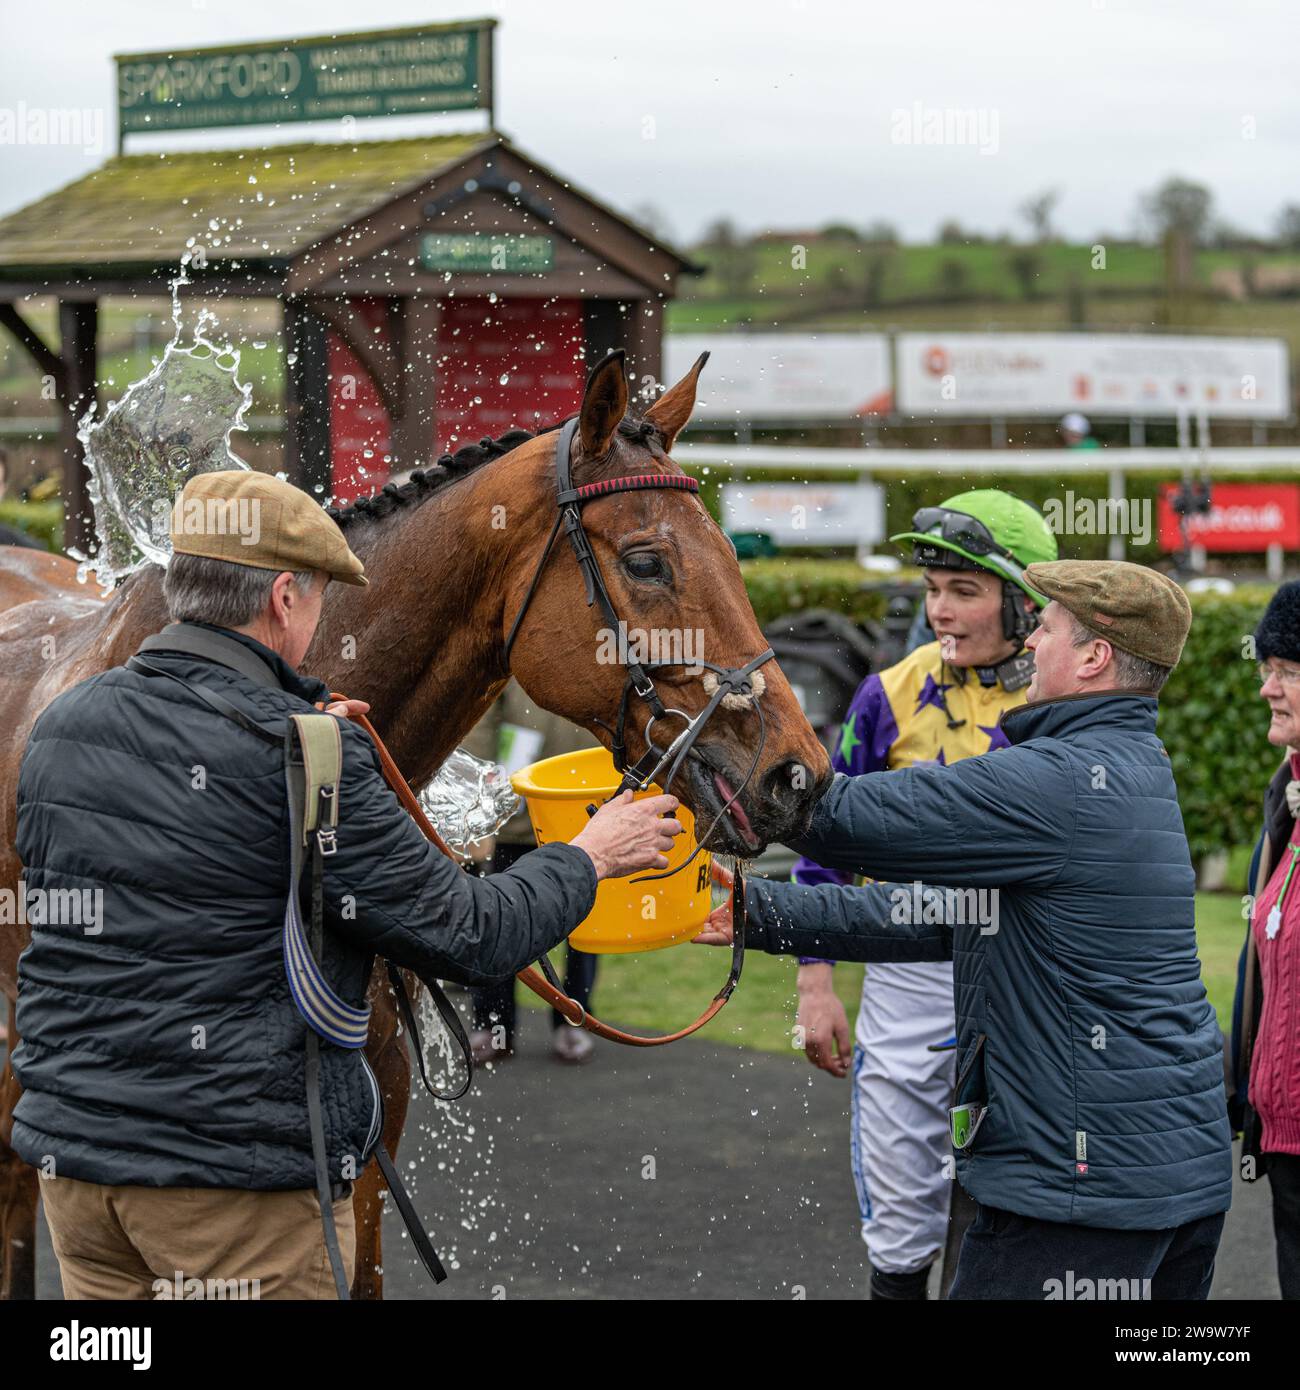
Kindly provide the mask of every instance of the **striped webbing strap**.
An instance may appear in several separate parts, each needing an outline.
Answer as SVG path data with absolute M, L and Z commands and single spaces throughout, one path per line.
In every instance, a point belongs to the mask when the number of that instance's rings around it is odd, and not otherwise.
M 283 955 L 292 999 L 308 1026 L 323 1040 L 343 1048 L 360 1050 L 367 1042 L 370 1008 L 355 1008 L 338 996 L 325 977 L 303 923 L 299 903 L 303 863 L 309 852 L 316 861 L 334 853 L 339 810 L 338 797 L 342 751 L 338 720 L 327 714 L 297 714 L 290 716 L 303 756 L 300 783 L 297 764 L 286 760 L 286 775 L 289 786 L 291 852 L 291 880 L 283 920 Z M 320 894 L 319 874 L 313 873 L 312 895 Z M 313 902 L 313 918 L 319 910 Z
M 656 473 L 618 477 L 586 484 L 572 489 L 572 497 L 577 500 L 584 501 L 611 494 L 639 490 L 678 490 L 693 493 L 699 493 L 699 483 L 694 477 Z M 566 493 L 560 497 L 561 504 L 569 497 Z

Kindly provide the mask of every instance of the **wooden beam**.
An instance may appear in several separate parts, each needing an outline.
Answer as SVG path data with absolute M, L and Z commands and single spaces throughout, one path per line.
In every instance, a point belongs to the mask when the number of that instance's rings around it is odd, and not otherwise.
M 0 326 L 9 330 L 33 360 L 39 372 L 54 378 L 57 394 L 61 396 L 63 392 L 64 363 L 58 353 L 49 347 L 26 320 L 21 315 L 15 305 L 8 303 L 0 303 Z
M 96 343 L 98 312 L 98 302 L 71 302 L 60 300 L 58 310 L 63 378 L 59 399 L 60 411 L 60 443 L 62 462 L 62 497 L 64 509 L 64 547 L 88 554 L 94 542 L 93 511 L 87 491 L 87 474 L 82 447 L 77 435 L 79 420 L 95 400 L 97 368 Z

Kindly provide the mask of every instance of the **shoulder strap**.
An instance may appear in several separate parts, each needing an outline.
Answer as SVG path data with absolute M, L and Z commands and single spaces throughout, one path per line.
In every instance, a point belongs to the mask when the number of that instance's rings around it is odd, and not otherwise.
M 368 1036 L 369 1010 L 352 1008 L 333 991 L 318 961 L 323 942 L 322 857 L 335 852 L 341 769 L 341 740 L 335 720 L 327 714 L 291 715 L 285 741 L 285 775 L 289 809 L 291 870 L 283 923 L 284 962 L 292 999 L 307 1024 L 305 1084 L 314 1169 L 324 1239 L 340 1301 L 349 1300 L 350 1292 L 333 1212 L 332 1188 L 321 1098 L 320 1039 L 351 1050 L 363 1047 Z M 298 901 L 304 858 L 310 859 L 310 933 L 304 930 Z M 294 757 L 295 736 L 302 753 L 301 762 Z M 335 726 L 326 730 L 322 721 Z
M 285 967 L 293 1002 L 313 1033 L 333 1045 L 352 1050 L 364 1047 L 368 1034 L 370 1010 L 349 1005 L 334 991 L 318 961 L 323 944 L 323 858 L 336 853 L 341 767 L 341 738 L 335 717 L 324 714 L 292 714 L 286 741 L 285 777 L 290 819 L 290 889 L 286 896 L 282 936 Z M 311 916 L 309 933 L 304 925 L 298 895 L 305 863 L 310 867 Z M 295 736 L 302 753 L 301 762 L 293 757 Z
M 339 812 L 338 788 L 341 780 L 342 762 L 342 746 L 338 720 L 333 715 L 322 713 L 296 713 L 289 715 L 302 751 L 303 786 L 301 841 L 305 848 L 312 831 L 316 833 L 322 854 L 332 854 L 336 849 L 335 841 Z

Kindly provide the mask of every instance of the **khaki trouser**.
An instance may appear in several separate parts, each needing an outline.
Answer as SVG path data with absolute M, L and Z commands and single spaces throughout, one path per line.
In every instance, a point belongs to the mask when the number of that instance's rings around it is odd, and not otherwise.
M 160 1299 L 193 1298 L 335 1299 L 337 1294 L 324 1241 L 319 1202 L 314 1190 L 260 1191 L 194 1187 L 170 1188 L 94 1184 L 68 1178 L 45 1178 L 40 1182 L 46 1217 L 59 1263 L 65 1299 Z M 350 1282 L 355 1267 L 355 1223 L 351 1197 L 333 1203 L 339 1243 Z

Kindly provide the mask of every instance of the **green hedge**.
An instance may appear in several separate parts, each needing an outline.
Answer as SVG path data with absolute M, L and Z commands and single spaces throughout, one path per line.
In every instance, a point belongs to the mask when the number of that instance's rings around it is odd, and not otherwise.
M 865 570 L 855 561 L 793 558 L 772 558 L 743 561 L 741 567 L 750 600 L 761 626 L 784 614 L 806 609 L 826 608 L 842 612 L 859 622 L 880 618 L 885 610 L 885 598 L 880 576 Z
M 901 473 L 882 470 L 871 472 L 871 478 L 885 489 L 885 536 L 910 529 L 911 518 L 920 507 L 939 504 L 954 494 L 974 489 L 1001 488 L 1033 503 L 1041 510 L 1050 498 L 1059 502 L 1068 516 L 1077 500 L 1109 501 L 1108 475 L 1059 473 L 1051 475 L 999 474 L 956 475 Z M 1140 544 L 1131 536 L 1127 538 L 1127 559 L 1153 564 L 1159 558 L 1157 493 L 1162 483 L 1177 476 L 1177 464 L 1172 462 L 1168 478 L 1147 474 L 1129 474 L 1126 480 L 1126 495 L 1133 503 L 1149 503 L 1150 536 L 1147 544 Z M 1110 537 L 1069 532 L 1057 536 L 1061 559 L 1107 559 Z M 725 479 L 718 474 L 701 478 L 701 496 L 715 516 L 720 516 L 720 489 Z M 1230 482 L 1295 482 L 1294 475 L 1275 470 L 1231 477 Z M 770 470 L 752 470 L 747 478 L 754 483 L 789 480 L 789 475 Z M 884 541 L 876 551 L 906 559 L 904 550 Z M 819 481 L 851 482 L 844 474 L 807 475 Z
M 1182 659 L 1162 694 L 1159 730 L 1173 764 L 1186 831 L 1194 858 L 1252 843 L 1258 831 L 1263 791 L 1281 756 L 1267 740 L 1268 712 L 1258 693 L 1255 659 L 1249 641 L 1273 590 L 1263 586 L 1241 586 L 1229 595 L 1191 594 L 1194 621 Z M 850 561 L 786 560 L 745 561 L 741 569 L 760 624 L 799 608 L 825 607 L 844 612 L 857 619 L 880 616 L 885 606 L 881 579 Z
M 61 502 L 56 499 L 42 502 L 25 502 L 17 500 L 0 500 L 0 522 L 16 527 L 45 544 L 49 550 L 58 551 L 62 549 L 62 533 L 63 519 Z
M 1268 710 L 1260 695 L 1251 637 L 1273 590 L 1265 586 L 1242 586 L 1229 595 L 1191 594 L 1194 619 L 1183 657 L 1162 694 L 1159 730 L 1173 764 L 1186 831 L 1194 858 L 1253 842 L 1260 828 L 1264 788 L 1281 759 L 1281 752 L 1267 741 Z

